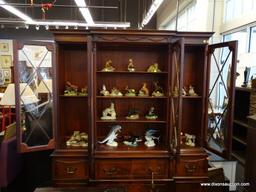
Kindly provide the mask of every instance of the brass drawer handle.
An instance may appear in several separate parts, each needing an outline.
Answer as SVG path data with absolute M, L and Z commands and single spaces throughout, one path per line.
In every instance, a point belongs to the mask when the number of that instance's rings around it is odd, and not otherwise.
M 105 169 L 103 170 L 105 174 L 109 176 L 114 175 L 118 173 L 118 169 L 115 167 L 112 168 L 107 170 Z
M 146 168 L 146 171 L 150 176 L 152 173 L 156 175 L 160 174 L 161 168 L 159 166 L 155 169 L 154 169 L 151 167 L 150 166 L 147 170 Z
M 66 168 L 66 173 L 69 174 L 74 174 L 76 172 L 77 168 L 69 167 Z
M 186 172 L 191 174 L 196 172 L 196 165 L 191 165 L 185 164 L 185 168 Z

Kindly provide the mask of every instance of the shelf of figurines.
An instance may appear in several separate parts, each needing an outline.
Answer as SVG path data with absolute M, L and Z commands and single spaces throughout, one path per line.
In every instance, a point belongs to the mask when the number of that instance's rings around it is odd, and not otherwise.
M 151 128 L 146 129 L 144 134 L 139 136 L 122 136 L 122 126 L 118 124 L 114 124 L 116 125 L 112 125 L 110 130 L 106 136 L 99 139 L 97 141 L 96 149 L 99 151 L 130 151 L 130 150 L 134 151 L 155 150 L 164 150 L 164 145 L 160 142 L 162 142 L 162 136 L 159 129 Z
M 124 123 L 129 122 L 148 123 L 166 123 L 166 121 L 160 118 L 159 117 L 157 113 L 155 111 L 155 107 L 151 106 L 148 112 L 148 113 L 141 117 L 138 111 L 134 108 L 130 109 L 126 117 L 118 117 L 115 108 L 115 104 L 112 102 L 111 102 L 109 107 L 108 107 L 102 111 L 102 115 L 99 120 L 98 118 L 96 121 L 97 122 L 115 122 Z
M 143 84 L 139 91 L 137 91 L 134 89 L 130 88 L 127 86 L 126 85 L 125 92 L 126 93 L 122 93 L 117 87 L 113 87 L 110 92 L 109 90 L 108 92 L 106 85 L 104 85 L 103 83 L 102 88 L 99 93 L 101 95 L 96 97 L 99 98 L 114 98 L 112 97 L 121 98 L 144 98 L 142 99 L 149 98 L 167 98 L 164 93 L 163 89 L 159 84 L 158 82 L 153 82 L 155 89 L 154 87 L 154 92 L 153 90 L 151 94 L 149 90 L 147 87 L 147 83 L 143 83 Z
M 97 71 L 97 73 L 109 73 L 113 74 L 117 73 L 117 74 L 121 73 L 130 74 L 164 74 L 168 74 L 168 72 L 167 71 L 163 71 L 159 68 L 159 64 L 158 63 L 154 63 L 150 65 L 149 66 L 145 71 L 138 71 L 135 66 L 133 62 L 133 59 L 129 58 L 131 59 L 128 60 L 127 69 L 126 71 L 122 70 L 117 70 L 115 66 L 113 66 L 112 61 L 113 60 L 107 60 L 105 64 L 103 69 Z
M 203 97 L 197 94 L 199 93 L 196 93 L 195 89 L 191 84 L 188 88 L 188 89 L 185 87 L 182 88 L 182 94 L 181 98 L 184 99 L 199 99 Z M 172 94 L 173 99 L 174 98 L 178 98 L 179 92 L 177 87 L 175 86 L 174 90 Z

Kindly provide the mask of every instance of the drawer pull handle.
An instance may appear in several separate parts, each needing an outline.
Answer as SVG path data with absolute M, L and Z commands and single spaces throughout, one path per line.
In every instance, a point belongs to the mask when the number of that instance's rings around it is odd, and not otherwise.
M 161 168 L 159 166 L 155 169 L 154 169 L 151 167 L 149 167 L 146 171 L 150 176 L 152 173 L 156 175 L 159 175 L 161 170 Z
M 76 168 L 68 167 L 66 169 L 66 173 L 69 174 L 74 174 L 77 169 Z
M 186 172 L 191 174 L 196 172 L 196 165 L 190 165 L 186 164 L 185 167 Z
M 115 168 L 113 168 L 106 170 L 105 169 L 102 171 L 106 172 L 104 173 L 109 176 L 114 175 L 118 173 L 118 169 L 114 167 Z

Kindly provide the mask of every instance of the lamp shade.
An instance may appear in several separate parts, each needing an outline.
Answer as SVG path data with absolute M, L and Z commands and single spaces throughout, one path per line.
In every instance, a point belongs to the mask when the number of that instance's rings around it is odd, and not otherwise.
M 38 93 L 47 93 L 52 92 L 52 79 L 46 79 L 42 81 L 41 81 L 37 89 Z
M 33 92 L 31 88 L 25 83 L 20 83 L 21 104 L 25 104 L 24 105 L 38 102 L 39 100 Z M 6 89 L 2 98 L 0 102 L 0 105 L 14 106 L 15 104 L 15 86 L 12 82 L 11 84 L 8 84 L 7 89 Z

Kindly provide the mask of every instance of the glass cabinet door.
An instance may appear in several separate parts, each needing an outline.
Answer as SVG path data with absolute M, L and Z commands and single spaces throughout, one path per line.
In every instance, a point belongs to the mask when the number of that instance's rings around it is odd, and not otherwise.
M 208 115 L 207 113 L 206 132 L 206 138 L 205 136 L 207 147 L 208 149 L 226 158 L 230 158 L 231 143 L 232 135 L 232 129 L 234 93 L 235 86 L 236 70 L 236 58 L 237 42 L 233 41 L 212 45 L 210 45 L 208 49 L 208 83 L 207 106 Z
M 24 152 L 36 151 L 54 148 L 53 116 L 53 56 L 53 44 L 35 43 L 16 43 L 15 48 L 16 46 L 15 79 L 16 101 L 16 110 L 17 132 L 19 145 L 19 151 Z

